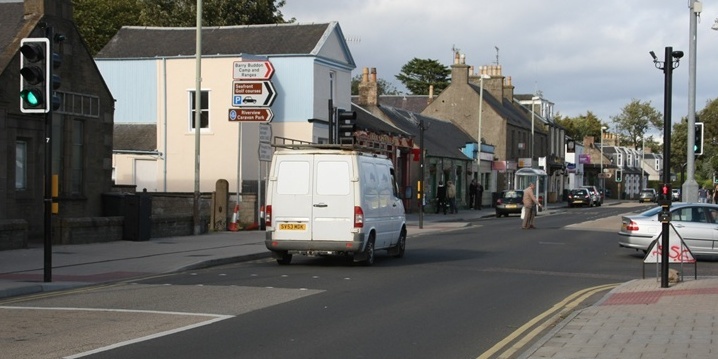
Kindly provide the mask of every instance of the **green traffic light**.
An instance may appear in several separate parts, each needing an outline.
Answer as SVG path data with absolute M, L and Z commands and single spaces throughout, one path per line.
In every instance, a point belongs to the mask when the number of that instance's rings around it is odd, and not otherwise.
M 43 96 L 41 91 L 37 89 L 27 89 L 22 91 L 20 95 L 24 102 L 26 104 L 30 107 L 36 107 L 40 106 L 43 102 Z

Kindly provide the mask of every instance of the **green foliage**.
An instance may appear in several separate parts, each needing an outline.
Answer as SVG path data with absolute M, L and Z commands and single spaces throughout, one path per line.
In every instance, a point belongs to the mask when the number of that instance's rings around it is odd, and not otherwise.
M 400 95 L 401 93 L 395 86 L 382 78 L 377 78 L 378 91 L 378 95 Z M 362 79 L 362 74 L 358 74 L 351 79 L 351 95 L 355 96 L 359 94 L 359 85 Z
M 704 132 L 703 155 L 696 157 L 696 174 L 700 174 L 709 181 L 714 177 L 714 172 L 718 172 L 718 99 L 707 101 L 706 107 L 697 114 L 696 121 L 704 123 Z M 708 187 L 713 187 L 712 185 Z
M 196 0 L 73 0 L 74 19 L 78 29 L 93 55 L 100 51 L 104 46 L 122 26 L 196 27 Z M 294 22 L 295 18 L 285 21 L 280 10 L 285 4 L 285 0 L 203 0 L 203 26 L 222 26 L 260 24 L 268 24 Z
M 414 58 L 402 67 L 400 74 L 395 76 L 412 94 L 419 95 L 428 95 L 430 85 L 434 85 L 434 93 L 438 95 L 449 85 L 450 81 L 449 77 L 451 70 L 447 67 L 439 63 L 437 60 Z
M 579 143 L 583 142 L 584 137 L 588 136 L 592 136 L 596 139 L 600 139 L 601 128 L 603 125 L 600 119 L 597 118 L 590 110 L 584 115 L 572 118 L 568 117 L 563 117 L 559 115 L 555 117 L 556 122 L 565 129 L 567 135 Z
M 115 34 L 122 26 L 140 25 L 138 18 L 140 11 L 140 7 L 137 0 L 72 0 L 73 5 L 74 19 L 79 31 L 92 54 L 96 54 Z
M 279 8 L 285 5 L 285 1 L 267 0 L 203 0 L 203 26 L 221 26 L 280 23 L 285 22 Z M 142 5 L 139 20 L 145 26 L 180 27 L 191 27 L 196 25 L 196 0 L 137 0 Z
M 646 102 L 642 102 L 638 100 L 634 99 L 623 108 L 621 114 L 612 117 L 615 129 L 614 132 L 620 135 L 621 144 L 632 145 L 634 149 L 638 149 L 646 133 L 649 129 L 654 128 L 658 130 L 662 133 L 663 127 L 663 119 L 661 113 L 652 107 L 650 101 Z

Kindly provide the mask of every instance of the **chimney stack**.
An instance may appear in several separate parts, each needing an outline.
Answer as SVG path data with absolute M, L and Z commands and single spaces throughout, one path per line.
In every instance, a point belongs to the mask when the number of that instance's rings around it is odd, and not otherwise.
M 377 106 L 378 102 L 379 92 L 377 80 L 376 68 L 371 68 L 371 72 L 367 67 L 363 68 L 362 79 L 358 86 L 359 94 L 358 104 L 361 106 Z

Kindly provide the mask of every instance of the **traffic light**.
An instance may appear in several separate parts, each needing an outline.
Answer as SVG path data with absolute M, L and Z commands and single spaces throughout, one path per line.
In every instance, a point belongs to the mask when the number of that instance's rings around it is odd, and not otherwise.
M 50 91 L 50 83 L 48 79 L 51 73 L 50 66 L 51 51 L 49 38 L 25 38 L 21 40 L 20 53 L 20 72 L 21 76 L 20 83 L 20 108 L 23 113 L 45 113 L 49 112 L 48 102 Z
M 337 124 L 338 132 L 338 144 L 354 144 L 354 133 L 356 129 L 356 117 L 357 115 L 355 111 L 348 111 L 339 109 L 338 114 Z
M 615 182 L 622 182 L 622 170 L 618 169 L 620 170 L 616 170 L 615 175 Z
M 672 193 L 671 184 L 669 183 L 663 183 L 661 186 L 660 196 L 660 200 L 669 201 L 672 199 Z
M 702 122 L 696 122 L 695 125 L 695 130 L 694 135 L 695 133 L 694 142 L 694 153 L 697 155 L 702 155 L 703 153 L 704 131 L 704 123 Z

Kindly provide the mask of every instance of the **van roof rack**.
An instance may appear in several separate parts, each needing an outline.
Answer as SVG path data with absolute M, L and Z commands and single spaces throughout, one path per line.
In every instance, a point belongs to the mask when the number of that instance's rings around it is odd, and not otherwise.
M 355 151 L 367 153 L 375 155 L 383 155 L 379 149 L 370 147 L 361 146 L 354 144 L 313 144 L 299 143 L 293 144 L 287 143 L 285 144 L 271 144 L 272 147 L 279 148 L 297 150 L 310 150 L 323 149 L 332 150 Z

